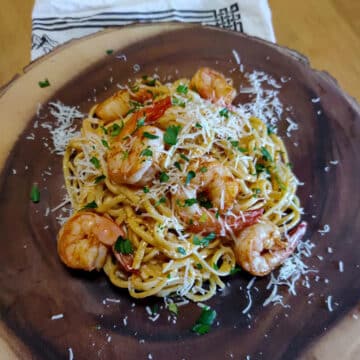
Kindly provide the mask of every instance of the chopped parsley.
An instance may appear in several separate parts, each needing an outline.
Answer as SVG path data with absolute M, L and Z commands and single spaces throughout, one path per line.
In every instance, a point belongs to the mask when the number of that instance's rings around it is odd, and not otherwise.
M 114 50 L 112 49 L 107 49 L 106 52 L 107 55 L 109 55 L 113 54 Z
M 179 94 L 183 94 L 186 95 L 188 91 L 188 87 L 185 85 L 180 84 L 177 88 L 176 90 Z
M 164 136 L 163 138 L 165 143 L 169 145 L 174 145 L 177 143 L 177 139 L 181 126 L 177 126 L 173 125 L 167 128 L 164 134 Z
M 101 128 L 103 131 L 106 136 L 108 133 L 108 131 L 105 126 L 101 126 Z
M 182 247 L 177 247 L 177 249 L 176 249 L 178 253 L 183 254 L 181 255 L 186 255 L 186 250 Z
M 203 268 L 202 265 L 203 264 L 198 263 L 195 265 L 197 269 L 201 270 Z
M 192 171 L 189 171 L 186 177 L 185 185 L 188 185 L 193 178 L 195 178 L 196 175 L 194 171 L 190 170 Z
M 131 86 L 130 89 L 131 91 L 135 93 L 139 91 L 139 89 L 140 89 L 138 84 L 135 84 Z
M 166 202 L 166 198 L 165 197 L 161 197 L 155 204 L 155 206 L 157 206 L 161 204 Z
M 150 191 L 148 187 L 144 186 L 143 191 L 145 193 L 149 193 L 149 191 Z
M 184 202 L 185 206 L 188 206 L 189 207 L 197 203 L 197 199 L 193 198 L 188 198 L 190 199 L 186 199 Z
M 226 118 L 228 118 L 229 112 L 230 111 L 226 108 L 224 108 L 219 111 L 220 116 L 222 116 Z
M 43 81 L 39 81 L 38 84 L 40 88 L 44 88 L 50 86 L 50 83 L 48 79 L 47 78 Z
M 144 126 L 146 118 L 147 117 L 143 117 L 141 118 L 137 121 L 137 125 L 136 129 L 138 129 L 143 126 Z
M 218 219 L 220 215 L 219 211 L 217 210 L 215 214 L 215 218 Z
M 203 173 L 207 172 L 208 171 L 207 167 L 204 167 L 204 166 L 200 168 L 200 172 Z
M 191 160 L 185 155 L 181 153 L 180 156 L 182 159 L 188 162 Z
M 104 147 L 107 147 L 105 148 L 109 149 L 109 145 L 107 141 L 104 139 L 101 140 L 101 141 Z
M 186 105 L 185 102 L 184 102 L 177 98 L 173 96 L 171 99 L 171 101 L 172 105 L 177 106 L 184 108 L 185 108 Z
M 268 135 L 275 134 L 276 127 L 271 125 L 268 125 L 267 128 L 267 133 Z
M 91 164 L 92 163 L 96 169 L 99 169 L 100 167 L 100 162 L 96 157 L 92 157 L 90 160 Z
M 210 242 L 216 238 L 216 235 L 213 231 L 206 236 L 202 238 L 199 238 L 199 237 L 195 235 L 193 238 L 193 244 L 196 245 L 203 247 L 207 247 L 210 243 Z
M 169 180 L 169 176 L 164 172 L 161 172 L 160 175 L 159 180 L 160 178 L 160 182 L 167 182 Z
M 231 145 L 238 150 L 243 153 L 247 152 L 248 150 L 245 148 L 239 146 L 239 142 L 237 141 L 230 140 Z
M 159 137 L 160 136 L 154 135 L 148 132 L 144 132 L 143 135 L 145 138 L 152 139 L 158 139 Z
M 293 164 L 290 162 L 289 161 L 286 165 L 291 169 L 293 168 Z
M 32 186 L 30 193 L 30 198 L 33 203 L 38 203 L 40 200 L 40 193 L 37 182 L 36 184 L 35 182 Z
M 255 166 L 256 172 L 256 174 L 258 174 L 262 172 L 267 172 L 265 173 L 270 174 L 269 169 L 262 164 L 257 163 Z
M 192 331 L 200 335 L 203 335 L 209 332 L 211 326 L 214 322 L 217 315 L 215 310 L 214 310 L 209 307 L 204 307 L 200 316 L 196 323 L 192 328 Z
M 196 129 L 197 128 L 202 129 L 203 128 L 201 124 L 198 122 L 195 124 Z
M 143 80 L 146 85 L 151 86 L 155 86 L 156 80 L 156 79 L 149 77 L 145 75 L 144 77 L 143 75 Z
M 128 158 L 129 156 L 129 152 L 127 151 L 123 151 L 122 154 L 122 159 L 124 160 Z
M 271 155 L 265 147 L 261 147 L 261 152 L 263 156 L 263 158 L 265 161 L 272 162 L 273 160 Z
M 175 163 L 174 161 L 174 166 L 179 170 L 181 171 L 182 170 L 181 167 L 180 163 L 176 161 Z
M 213 265 L 214 270 L 218 271 L 219 270 L 219 266 L 215 263 Z
M 239 272 L 241 272 L 241 268 L 237 265 L 233 268 L 232 268 L 229 274 L 229 275 L 233 275 Z
M 142 156 L 152 156 L 153 153 L 151 149 L 149 148 L 147 148 L 143 150 L 142 151 L 140 154 Z
M 114 248 L 116 252 L 127 255 L 130 254 L 134 253 L 132 252 L 134 251 L 131 243 L 130 240 L 126 239 L 125 239 L 121 236 L 119 236 L 114 245 Z
M 121 126 L 116 123 L 114 123 L 110 129 L 110 134 L 113 138 L 114 137 L 120 134 L 121 131 L 124 126 L 123 122 Z
M 106 178 L 106 176 L 104 175 L 99 175 L 101 176 L 97 176 L 94 181 L 95 184 L 97 184 L 105 180 Z
M 93 201 L 88 203 L 80 210 L 90 209 L 94 209 L 98 207 L 95 201 Z
M 178 313 L 178 308 L 176 304 L 174 303 L 169 303 L 168 306 L 168 310 L 175 315 L 179 314 Z

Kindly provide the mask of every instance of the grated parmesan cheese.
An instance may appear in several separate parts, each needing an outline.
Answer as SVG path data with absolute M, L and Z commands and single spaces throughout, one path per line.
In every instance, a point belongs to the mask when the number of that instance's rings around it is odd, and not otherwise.
M 73 360 L 74 358 L 74 356 L 72 348 L 70 348 L 72 347 L 68 348 L 69 356 L 69 360 Z

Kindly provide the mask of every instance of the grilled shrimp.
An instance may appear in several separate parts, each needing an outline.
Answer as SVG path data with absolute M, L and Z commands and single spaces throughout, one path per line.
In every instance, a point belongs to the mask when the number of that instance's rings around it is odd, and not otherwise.
M 158 171 L 158 166 L 155 166 L 159 163 L 160 155 L 164 148 L 163 140 L 163 132 L 159 129 L 153 126 L 143 126 L 138 131 L 134 139 L 127 141 L 119 141 L 114 144 L 108 154 L 107 159 L 109 178 L 114 182 L 118 184 L 127 184 L 141 186 L 145 185 L 155 176 Z M 157 138 L 152 139 L 145 138 L 144 133 L 150 134 Z
M 262 209 L 245 212 L 235 211 L 237 214 L 226 215 L 226 210 L 233 209 L 236 202 L 236 198 L 239 192 L 239 186 L 230 170 L 215 159 L 210 161 L 200 161 L 197 165 L 195 178 L 191 181 L 191 185 L 178 192 L 175 200 L 179 215 L 182 220 L 188 224 L 188 230 L 195 233 L 202 232 L 214 232 L 220 235 L 225 235 L 224 233 L 226 226 L 232 231 L 241 229 L 256 222 L 263 212 Z M 197 203 L 190 204 L 185 202 L 188 199 L 198 199 Z
M 141 88 L 136 92 L 130 92 L 127 90 L 120 90 L 108 98 L 103 101 L 102 103 L 98 104 L 95 110 L 95 114 L 101 119 L 102 119 L 105 124 L 115 120 L 123 117 L 130 111 L 131 107 L 131 100 L 134 100 L 138 102 L 143 103 L 151 99 L 152 101 L 153 95 L 145 89 Z
M 234 249 L 236 260 L 240 266 L 253 275 L 258 276 L 264 276 L 268 274 L 283 263 L 294 251 L 298 243 L 306 232 L 307 222 L 302 222 L 292 231 L 288 234 L 287 241 L 282 240 L 278 227 L 268 220 L 265 220 L 248 227 L 241 231 L 239 235 L 236 237 Z
M 236 91 L 233 86 L 228 83 L 223 74 L 220 73 L 212 69 L 205 67 L 198 70 L 192 78 L 190 84 L 190 88 L 198 92 L 200 96 L 213 102 L 222 101 L 226 105 L 230 105 L 235 97 L 236 95 Z
M 119 226 L 109 219 L 91 212 L 79 212 L 73 216 L 63 225 L 58 234 L 57 241 L 58 252 L 61 259 L 68 267 L 90 271 L 95 269 L 100 270 L 103 266 L 110 247 L 115 243 L 119 236 L 124 236 L 124 232 Z
M 112 252 L 122 268 L 129 272 L 133 272 L 132 266 L 133 258 L 131 254 L 126 255 L 115 251 L 114 245 L 119 237 L 125 237 L 125 231 L 109 218 L 90 212 L 79 212 L 73 216 L 63 225 L 58 234 L 57 243 L 58 253 L 63 263 L 71 268 L 91 271 L 95 269 L 100 270 L 104 265 L 107 255 Z
M 126 184 L 142 186 L 149 182 L 155 175 L 158 171 L 158 164 L 162 150 L 164 149 L 163 138 L 163 131 L 154 126 L 148 125 L 160 118 L 171 105 L 171 99 L 167 97 L 138 111 L 131 116 L 120 133 L 115 139 L 107 155 L 107 161 L 109 176 L 110 180 L 118 184 Z M 144 122 L 139 126 L 140 119 Z
M 126 90 L 120 90 L 110 97 L 105 100 L 96 107 L 95 113 L 99 118 L 103 120 L 105 124 L 115 120 L 121 118 L 127 114 L 130 109 L 130 93 Z

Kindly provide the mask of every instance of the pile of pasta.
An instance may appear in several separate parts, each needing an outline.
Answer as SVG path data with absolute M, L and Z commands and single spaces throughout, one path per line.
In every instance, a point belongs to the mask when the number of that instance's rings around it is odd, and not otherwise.
M 209 72 L 210 81 L 205 77 L 178 80 L 172 83 L 162 84 L 158 79 L 144 76 L 100 104 L 95 105 L 82 122 L 81 135 L 70 140 L 63 159 L 63 168 L 67 191 L 75 213 L 95 213 L 116 224 L 122 233 L 111 246 L 105 245 L 106 255 L 100 265 L 114 285 L 128 290 L 133 298 L 142 298 L 154 295 L 164 297 L 174 293 L 194 301 L 204 301 L 213 296 L 219 288 L 224 288 L 223 278 L 236 272 L 239 266 L 236 243 L 241 235 L 247 241 L 260 241 L 251 238 L 256 233 L 243 231 L 263 221 L 272 222 L 283 239 L 300 220 L 300 204 L 296 192 L 298 182 L 292 171 L 284 144 L 273 128 L 243 109 L 230 104 L 235 94 L 230 82 L 221 82 L 222 74 Z M 258 261 L 255 254 L 250 251 L 248 261 Z M 75 256 L 71 249 L 66 256 Z M 221 78 L 212 80 L 213 73 Z

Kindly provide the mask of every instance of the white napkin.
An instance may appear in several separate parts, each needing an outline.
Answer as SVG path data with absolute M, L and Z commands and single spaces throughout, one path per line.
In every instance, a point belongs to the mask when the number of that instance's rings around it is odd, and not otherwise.
M 267 0 L 150 0 L 88 0 L 84 1 L 72 0 L 36 0 L 32 15 L 32 49 L 31 56 L 33 60 L 49 52 L 55 47 L 69 40 L 87 35 L 109 27 L 117 27 L 136 22 L 160 22 L 169 21 L 194 22 L 216 26 L 253 35 L 274 42 L 275 38 L 271 18 L 271 12 Z

